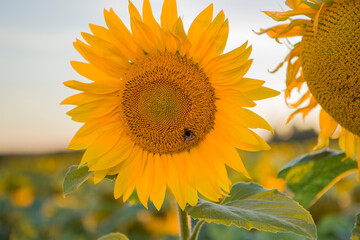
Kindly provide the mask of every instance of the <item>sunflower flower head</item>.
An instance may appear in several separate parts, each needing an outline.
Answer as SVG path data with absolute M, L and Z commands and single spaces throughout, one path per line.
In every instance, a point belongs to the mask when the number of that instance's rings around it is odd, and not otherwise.
M 226 44 L 229 28 L 228 21 L 222 11 L 213 18 L 213 5 L 209 6 L 198 15 L 186 34 L 182 21 L 177 15 L 176 0 L 164 0 L 160 24 L 154 19 L 149 1 L 144 0 L 142 17 L 131 1 L 129 5 L 131 32 L 113 11 L 104 11 L 107 28 L 90 24 L 91 34 L 85 33 L 81 34 L 87 44 L 77 39 L 74 46 L 87 62 L 71 62 L 74 69 L 81 75 L 94 82 L 88 83 L 68 80 L 64 85 L 82 92 L 66 99 L 61 103 L 78 105 L 67 114 L 75 121 L 84 123 L 69 144 L 69 149 L 86 149 L 80 165 L 87 164 L 90 171 L 94 172 L 94 183 L 100 182 L 106 175 L 117 175 L 115 182 L 114 193 L 115 198 L 121 197 L 125 202 L 135 189 L 142 204 L 147 207 L 149 199 L 160 210 L 167 188 L 171 191 L 182 210 L 186 204 L 195 205 L 198 200 L 198 193 L 210 200 L 217 201 L 229 192 L 230 182 L 225 165 L 249 176 L 235 148 L 250 151 L 269 150 L 269 145 L 249 128 L 261 128 L 272 131 L 270 124 L 247 108 L 255 106 L 254 101 L 276 96 L 278 92 L 262 86 L 265 82 L 244 77 L 252 62 L 249 58 L 252 49 L 245 44 L 230 52 L 222 54 Z
M 295 114 L 302 113 L 304 117 L 319 104 L 322 108 L 320 114 L 320 132 L 316 149 L 329 145 L 329 138 L 334 135 L 335 130 L 340 125 L 339 144 L 349 158 L 360 160 L 360 46 L 359 42 L 360 38 L 360 0 L 352 0 L 319 1 L 311 0 L 306 1 L 298 0 L 287 0 L 286 4 L 292 9 L 284 12 L 273 12 L 265 11 L 265 13 L 277 21 L 290 20 L 290 23 L 282 24 L 266 29 L 261 29 L 260 33 L 266 33 L 271 37 L 276 39 L 297 36 L 302 36 L 302 41 L 296 44 L 284 61 L 288 64 L 286 81 L 287 87 L 285 94 L 286 98 L 290 97 L 292 90 L 299 89 L 305 84 L 309 90 L 295 103 L 290 105 L 298 109 L 289 117 L 290 121 Z M 289 19 L 297 15 L 305 15 L 307 19 Z M 305 104 L 304 108 L 299 106 Z

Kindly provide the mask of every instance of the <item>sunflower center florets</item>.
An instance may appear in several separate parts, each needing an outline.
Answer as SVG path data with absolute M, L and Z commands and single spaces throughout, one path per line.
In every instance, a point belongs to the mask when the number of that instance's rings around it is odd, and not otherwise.
M 360 0 L 348 0 L 340 3 L 335 3 L 326 7 L 319 16 L 317 34 L 314 34 L 312 25 L 308 26 L 307 32 L 303 39 L 302 44 L 303 49 L 301 58 L 302 58 L 304 76 L 311 92 L 324 110 L 332 116 L 339 124 L 355 134 L 360 135 Z
M 177 53 L 176 54 L 164 52 L 151 55 L 146 55 L 133 63 L 124 79 L 126 82 L 123 94 L 122 108 L 127 126 L 126 131 L 136 144 L 152 153 L 169 154 L 188 150 L 202 141 L 213 126 L 216 112 L 214 90 L 204 72 L 190 59 Z

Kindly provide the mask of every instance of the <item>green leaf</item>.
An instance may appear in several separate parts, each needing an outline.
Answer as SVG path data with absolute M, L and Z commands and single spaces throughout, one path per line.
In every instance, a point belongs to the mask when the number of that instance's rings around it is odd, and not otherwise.
M 360 240 L 360 215 L 359 213 L 356 217 L 356 219 L 354 227 L 352 231 L 352 233 L 351 240 Z
M 296 202 L 276 190 L 266 190 L 259 185 L 254 183 L 236 183 L 231 189 L 230 196 L 225 198 L 221 204 L 214 203 L 199 199 L 198 204 L 193 207 L 189 206 L 185 209 L 189 215 L 196 219 L 203 220 L 220 224 L 229 225 L 233 224 L 239 227 L 249 230 L 254 228 L 262 231 L 277 232 L 292 232 L 312 239 L 316 239 L 316 227 L 310 213 Z
M 286 166 L 278 173 L 278 177 L 286 180 L 287 187 L 294 193 L 294 200 L 298 201 L 303 206 L 307 208 L 327 190 L 331 186 L 352 171 L 357 169 L 357 163 L 350 159 L 343 160 L 346 156 L 343 152 L 331 151 L 326 149 L 314 153 L 303 156 L 293 161 Z
M 64 196 L 73 192 L 83 183 L 89 178 L 93 176 L 93 172 L 89 172 L 88 166 L 84 165 L 79 168 L 77 165 L 72 165 L 66 174 L 64 178 L 63 187 L 63 194 Z
M 63 185 L 63 194 L 64 196 L 69 194 L 77 190 L 78 187 L 82 184 L 89 178 L 94 176 L 93 172 L 89 172 L 89 168 L 85 165 L 84 165 L 79 168 L 78 165 L 74 165 L 70 167 L 68 171 L 65 175 Z M 117 176 L 118 175 L 107 175 L 104 177 L 110 180 L 115 180 Z
M 118 233 L 111 233 L 107 235 L 105 235 L 97 239 L 98 240 L 129 240 L 124 234 Z

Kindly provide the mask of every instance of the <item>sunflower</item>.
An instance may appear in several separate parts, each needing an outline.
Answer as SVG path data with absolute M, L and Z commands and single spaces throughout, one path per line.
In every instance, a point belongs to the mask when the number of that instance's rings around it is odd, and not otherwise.
M 229 192 L 230 183 L 225 164 L 247 176 L 249 176 L 235 148 L 251 151 L 265 150 L 270 148 L 265 141 L 248 128 L 261 128 L 272 131 L 271 127 L 264 119 L 246 108 L 255 106 L 254 101 L 274 96 L 279 92 L 262 86 L 265 82 L 244 77 L 252 62 L 248 59 L 252 48 L 245 44 L 230 52 L 222 54 L 226 44 L 229 28 L 228 22 L 222 10 L 213 20 L 213 5 L 209 6 L 198 15 L 186 33 L 184 29 L 182 19 L 178 17 L 176 0 L 164 0 L 160 26 L 154 18 L 149 1 L 144 0 L 142 17 L 131 1 L 129 6 L 131 33 L 112 9 L 104 11 L 107 28 L 90 24 L 91 34 L 81 33 L 87 44 L 77 39 L 73 45 L 88 63 L 72 61 L 72 66 L 79 74 L 94 82 L 84 83 L 74 80 L 63 82 L 66 86 L 83 92 L 65 99 L 62 104 L 78 105 L 67 114 L 75 121 L 84 123 L 71 141 L 68 148 L 76 150 L 87 149 L 82 158 L 80 165 L 87 164 L 90 171 L 94 172 L 94 180 L 96 184 L 107 175 L 117 175 L 115 182 L 114 197 L 126 201 L 135 189 L 142 204 L 146 207 L 150 198 L 157 209 L 161 208 L 167 188 L 171 191 L 182 210 L 186 204 L 197 205 L 198 193 L 210 200 L 217 201 Z
M 340 0 L 319 2 L 315 0 L 304 1 L 300 0 L 287 0 L 286 4 L 293 10 L 282 12 L 273 12 L 265 11 L 264 13 L 277 21 L 290 20 L 290 23 L 278 25 L 267 29 L 261 29 L 260 34 L 265 33 L 275 39 L 301 36 L 302 40 L 294 46 L 288 55 L 275 71 L 281 67 L 283 63 L 287 63 L 287 72 L 285 97 L 287 101 L 291 96 L 292 91 L 296 89 L 300 90 L 303 85 L 307 86 L 306 91 L 295 103 L 289 105 L 298 109 L 290 115 L 288 122 L 297 114 L 302 113 L 304 118 L 315 106 L 321 105 L 319 118 L 320 130 L 316 150 L 328 146 L 330 137 L 338 138 L 340 148 L 345 151 L 347 158 L 360 159 L 360 48 L 359 42 L 360 38 L 360 0 Z M 291 16 L 306 15 L 307 19 L 290 19 Z M 337 137 L 334 133 L 340 125 L 340 131 Z

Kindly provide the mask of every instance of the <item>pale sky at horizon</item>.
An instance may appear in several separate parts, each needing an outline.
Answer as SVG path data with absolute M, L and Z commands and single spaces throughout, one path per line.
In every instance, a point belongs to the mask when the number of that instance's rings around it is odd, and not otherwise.
M 36 153 L 58 151 L 64 150 L 72 137 L 81 125 L 73 121 L 65 114 L 73 107 L 60 105 L 61 100 L 77 92 L 63 86 L 62 82 L 69 80 L 83 80 L 70 66 L 70 60 L 84 61 L 71 44 L 77 38 L 81 38 L 80 32 L 90 32 L 88 25 L 90 23 L 105 26 L 102 10 L 112 8 L 129 27 L 128 0 L 82 0 L 72 1 L 68 0 L 58 1 L 32 0 L 6 1 L 0 10 L 0 154 L 17 153 Z M 230 32 L 227 46 L 225 52 L 232 50 L 247 41 L 253 48 L 251 58 L 255 59 L 246 77 L 261 79 L 266 81 L 265 85 L 280 91 L 285 90 L 285 67 L 275 74 L 270 74 L 267 70 L 272 70 L 282 61 L 288 52 L 287 46 L 279 44 L 264 35 L 258 36 L 251 31 L 276 25 L 274 21 L 260 11 L 265 10 L 278 10 L 285 9 L 285 0 L 178 0 L 178 13 L 183 19 L 186 31 L 198 13 L 211 3 L 214 3 L 215 14 L 223 9 L 230 25 Z M 288 116 L 293 110 L 285 106 L 283 94 L 277 97 L 257 102 L 258 106 L 252 109 L 267 120 L 279 134 L 284 134 L 291 129 L 294 124 L 302 128 L 317 127 L 317 111 L 310 115 L 305 122 L 298 116 L 291 124 L 284 126 Z M 159 19 L 163 0 L 150 0 L 155 17 Z M 140 10 L 142 5 L 142 0 L 133 0 L 134 5 Z M 267 138 L 272 134 L 261 132 L 262 136 Z

